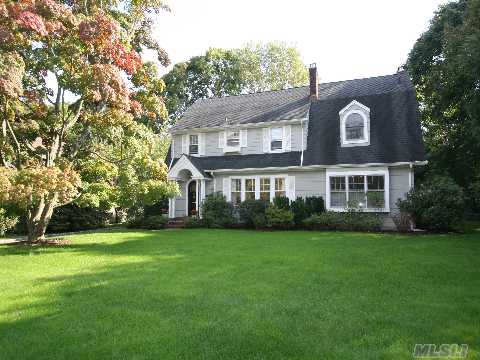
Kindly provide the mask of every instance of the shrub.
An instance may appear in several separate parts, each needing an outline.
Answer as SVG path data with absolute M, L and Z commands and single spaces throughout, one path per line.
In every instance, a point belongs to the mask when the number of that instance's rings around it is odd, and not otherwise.
M 68 232 L 93 229 L 101 228 L 106 226 L 111 218 L 111 214 L 101 209 L 85 207 L 80 207 L 74 204 L 71 204 L 60 207 L 55 210 L 47 228 L 47 232 Z
M 239 213 L 240 221 L 242 225 L 248 228 L 260 228 L 265 227 L 266 222 L 265 217 L 265 212 L 268 205 L 267 201 L 261 200 L 246 200 L 240 204 L 239 209 Z
M 265 214 L 266 221 L 266 225 L 271 228 L 276 229 L 286 229 L 291 228 L 294 224 L 294 215 L 292 211 L 272 205 L 272 206 L 267 207 Z
M 227 202 L 225 196 L 218 192 L 206 196 L 206 197 L 202 204 L 202 209 L 203 221 L 206 226 L 212 228 L 219 228 L 232 226 L 235 222 L 235 219 L 233 210 L 233 206 L 231 203 Z
M 307 215 L 307 217 L 312 215 L 315 214 L 319 214 L 325 212 L 325 206 L 324 199 L 320 196 L 313 196 L 311 197 L 307 197 L 305 200 L 305 204 Z
M 290 201 L 287 197 L 281 196 L 277 196 L 273 198 L 273 204 L 276 208 L 280 209 L 289 210 L 290 208 Z
M 202 219 L 195 217 L 189 217 L 185 218 L 185 228 L 200 228 L 205 226 L 204 222 Z
M 313 215 L 304 220 L 304 224 L 308 229 L 315 230 L 337 230 L 360 231 L 377 231 L 381 229 L 382 220 L 379 215 L 372 213 L 366 213 L 354 211 L 340 212 L 327 211 L 322 213 Z
M 154 215 L 156 216 L 141 217 L 141 216 L 133 218 L 127 223 L 127 228 L 143 229 L 156 230 L 164 229 L 168 223 L 168 219 L 161 215 Z
M 309 215 L 307 212 L 307 208 L 305 202 L 306 201 L 302 198 L 300 197 L 291 203 L 290 208 L 294 215 L 294 222 L 297 227 L 298 227 L 302 226 L 303 222 Z
M 144 211 L 143 211 L 146 217 L 157 215 L 169 214 L 168 213 L 168 198 L 163 198 L 151 205 L 148 205 L 144 206 Z
M 5 235 L 5 233 L 16 225 L 18 218 L 8 216 L 6 210 L 1 208 L 0 209 L 0 237 Z
M 463 220 L 465 202 L 462 188 L 455 183 L 452 179 L 444 177 L 436 176 L 415 188 L 408 193 L 405 200 L 398 200 L 397 205 L 402 213 L 407 214 L 413 219 L 417 227 L 428 230 L 438 231 L 451 230 Z

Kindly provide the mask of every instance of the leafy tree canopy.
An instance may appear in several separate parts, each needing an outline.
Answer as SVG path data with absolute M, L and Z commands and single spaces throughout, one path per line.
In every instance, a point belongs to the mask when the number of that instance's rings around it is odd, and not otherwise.
M 217 97 L 269 90 L 276 90 L 296 86 L 306 85 L 308 78 L 308 72 L 297 49 L 289 46 L 284 43 L 272 42 L 267 44 L 251 43 L 242 48 L 229 50 L 212 48 L 207 51 L 205 55 L 192 57 L 189 61 L 176 64 L 171 71 L 162 77 L 166 85 L 165 93 L 166 105 L 172 122 L 178 119 L 188 107 L 200 98 Z
M 155 64 L 143 62 L 140 55 L 143 48 L 154 49 L 162 65 L 168 65 L 169 58 L 151 36 L 152 22 L 149 15 L 166 8 L 161 0 L 0 0 L 0 107 L 1 121 L 0 144 L 0 205 L 14 207 L 26 213 L 29 239 L 35 241 L 42 239 L 49 220 L 55 208 L 73 201 L 82 201 L 97 205 L 107 202 L 119 206 L 126 206 L 161 195 L 168 196 L 176 193 L 176 187 L 166 181 L 166 166 L 158 161 L 158 145 L 152 131 L 168 116 L 162 96 L 165 82 L 158 78 Z M 129 192 L 142 188 L 141 196 L 131 196 Z M 56 88 L 51 90 L 48 76 L 53 77 Z M 116 187 L 115 191 L 107 191 L 109 186 Z
M 407 66 L 417 90 L 418 96 L 421 103 L 422 121 L 431 166 L 436 173 L 448 173 L 461 185 L 468 188 L 475 182 L 476 177 L 479 182 L 480 170 L 480 0 L 460 0 L 441 6 L 433 18 L 427 31 L 418 39 L 409 55 Z

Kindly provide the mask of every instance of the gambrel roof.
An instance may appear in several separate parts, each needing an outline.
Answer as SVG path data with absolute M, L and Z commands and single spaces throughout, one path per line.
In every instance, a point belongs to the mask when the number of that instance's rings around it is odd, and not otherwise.
M 172 131 L 225 126 L 225 116 L 231 125 L 264 122 L 273 122 L 282 120 L 308 118 L 308 130 L 307 147 L 303 155 L 303 165 L 370 164 L 424 161 L 425 155 L 419 117 L 415 90 L 408 76 L 404 71 L 392 75 L 319 84 L 318 89 L 318 99 L 311 99 L 309 95 L 309 87 L 304 87 L 197 101 L 178 122 Z M 301 162 L 301 154 L 297 152 L 290 153 L 273 154 L 233 155 L 195 158 L 204 170 L 279 167 L 299 166 Z M 339 135 L 340 131 L 339 112 L 354 100 L 370 109 L 370 145 L 361 147 L 342 147 Z

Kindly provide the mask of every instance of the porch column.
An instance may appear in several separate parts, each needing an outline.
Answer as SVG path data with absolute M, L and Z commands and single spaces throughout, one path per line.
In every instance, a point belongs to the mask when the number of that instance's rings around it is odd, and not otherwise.
M 169 218 L 175 218 L 175 198 L 169 198 Z
M 205 188 L 205 181 L 203 178 L 200 182 L 200 186 L 199 201 L 199 211 L 200 216 L 202 216 L 201 211 L 201 206 L 200 206 L 205 198 L 206 189 Z

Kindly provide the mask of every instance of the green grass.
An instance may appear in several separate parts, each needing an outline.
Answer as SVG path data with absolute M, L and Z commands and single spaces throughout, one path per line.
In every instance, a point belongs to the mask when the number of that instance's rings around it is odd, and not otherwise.
M 464 343 L 469 345 L 469 359 L 480 358 L 480 231 L 462 235 L 436 235 L 414 236 L 379 234 L 300 232 L 262 232 L 194 229 L 142 232 L 115 230 L 70 236 L 73 245 L 63 247 L 33 248 L 18 246 L 0 246 L 0 359 L 197 359 L 410 359 L 415 343 Z

